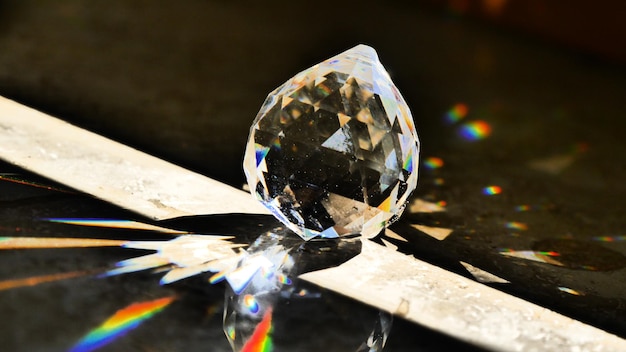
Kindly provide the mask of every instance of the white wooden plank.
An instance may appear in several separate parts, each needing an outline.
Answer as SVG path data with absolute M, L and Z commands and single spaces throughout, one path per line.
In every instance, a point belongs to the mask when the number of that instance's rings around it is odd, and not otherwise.
M 24 106 L 6 98 L 0 97 L 0 157 L 18 166 L 114 204 L 156 220 L 160 220 L 188 215 L 238 213 L 269 214 L 267 210 L 247 193 L 157 158 Z

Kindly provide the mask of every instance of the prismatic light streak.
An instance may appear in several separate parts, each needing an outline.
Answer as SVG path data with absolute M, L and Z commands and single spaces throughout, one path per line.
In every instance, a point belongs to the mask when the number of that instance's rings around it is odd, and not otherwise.
M 594 242 L 595 241 L 604 242 L 613 242 L 626 241 L 626 236 L 622 235 L 617 235 L 619 236 L 599 236 L 593 237 Z
M 548 204 L 522 204 L 514 207 L 514 211 L 518 212 L 542 211 L 549 210 L 552 206 Z
M 175 296 L 171 296 L 154 300 L 134 303 L 129 306 L 118 311 L 98 327 L 92 330 L 75 345 L 70 351 L 73 352 L 86 352 L 95 350 L 114 341 L 139 325 L 161 311 L 175 300 Z
M 273 329 L 272 322 L 272 309 L 268 308 L 264 314 L 263 318 L 261 321 L 256 327 L 252 335 L 242 348 L 241 352 L 271 352 L 273 347 L 271 335 Z
M 426 158 L 423 165 L 429 169 L 436 169 L 440 168 L 444 165 L 444 161 L 440 158 L 436 157 L 428 157 L 430 158 Z
M 72 238 L 37 237 L 0 237 L 0 250 L 17 249 L 41 249 L 64 248 L 78 248 L 101 247 L 111 247 L 122 246 L 129 241 L 98 239 Z
M 56 274 L 44 275 L 28 277 L 29 278 L 13 279 L 0 281 L 0 291 L 18 288 L 22 287 L 35 286 L 44 283 L 57 281 L 74 278 L 85 276 L 99 272 L 100 271 L 73 271 L 75 272 L 60 273 Z
M 0 237 L 0 250 L 31 249 L 48 249 L 71 248 L 117 247 L 123 245 L 129 241 L 98 239 L 72 238 L 33 237 Z M 74 278 L 80 277 L 102 272 L 105 270 L 82 270 L 62 273 L 34 276 L 24 278 L 4 280 L 0 282 L 0 291 L 22 287 L 35 286 L 40 284 Z
M 581 292 L 573 289 L 571 288 L 559 286 L 557 289 L 562 292 L 577 296 L 581 296 L 585 294 Z
M 118 247 L 123 246 L 129 241 L 102 239 L 56 237 L 0 237 L 0 250 L 33 249 L 84 248 L 107 247 Z M 69 272 L 34 276 L 23 278 L 4 280 L 0 281 L 0 291 L 24 287 L 35 286 L 41 284 L 90 275 L 99 273 L 105 270 L 80 270 Z M 77 221 L 89 222 L 85 219 L 73 219 Z M 111 220 L 110 223 L 115 223 L 119 225 L 119 221 Z
M 125 248 L 151 250 L 157 252 L 150 254 L 129 259 L 118 262 L 115 269 L 108 270 L 103 276 L 110 276 L 150 269 L 169 266 L 168 272 L 161 280 L 161 284 L 167 284 L 181 279 L 208 271 L 221 272 L 236 264 L 231 262 L 239 257 L 235 249 L 244 246 L 240 244 L 235 244 L 228 241 L 232 236 L 206 235 L 200 235 L 136 221 L 127 220 L 96 218 L 49 218 L 43 219 L 51 222 L 82 226 L 89 226 L 138 230 L 155 231 L 163 233 L 181 235 L 173 239 L 157 241 L 119 241 L 84 239 L 39 239 L 29 244 L 28 240 L 16 239 L 7 243 L 6 248 L 38 248 L 83 247 L 111 245 Z M 15 240 L 22 247 L 16 247 Z M 0 250 L 3 244 L 0 240 Z
M 495 185 L 491 185 L 483 188 L 482 193 L 485 195 L 496 195 L 501 193 L 502 192 L 502 188 L 499 186 Z
M 499 250 L 500 254 L 505 256 L 518 258 L 533 261 L 545 263 L 558 266 L 565 266 L 557 260 L 560 255 L 560 253 L 553 251 L 545 251 L 523 250 L 516 250 L 509 248 L 503 248 Z
M 161 284 L 168 284 L 181 279 L 205 272 L 215 272 L 220 273 L 228 271 L 235 266 L 242 252 L 236 250 L 244 245 L 227 241 L 231 236 L 201 235 L 183 235 L 171 240 L 159 241 L 130 241 L 125 244 L 125 248 L 152 250 L 157 251 L 154 253 L 129 259 L 116 263 L 117 268 L 107 272 L 105 276 L 111 276 L 171 265 L 168 272 L 161 280 Z
M 42 283 L 78 277 L 91 274 L 104 273 L 100 276 L 108 276 L 167 266 L 169 271 L 162 279 L 160 283 L 165 284 L 208 271 L 219 272 L 228 271 L 237 264 L 233 261 L 238 260 L 238 253 L 234 250 L 244 245 L 229 242 L 230 236 L 202 235 L 185 234 L 172 240 L 154 241 L 129 241 L 102 239 L 78 238 L 32 237 L 0 237 L 0 250 L 33 249 L 83 248 L 104 247 L 117 247 L 150 250 L 157 251 L 155 253 L 125 260 L 118 263 L 116 269 L 85 272 L 81 271 L 0 281 L 0 290 L 36 285 Z M 139 222 L 110 219 L 89 219 L 55 218 L 48 221 L 74 225 L 122 228 L 180 234 L 179 231 Z
M 483 139 L 487 137 L 491 134 L 492 130 L 490 125 L 487 122 L 480 120 L 477 121 L 469 122 L 462 125 L 459 130 L 459 135 L 464 139 L 468 141 L 475 141 Z
M 520 230 L 527 230 L 528 228 L 527 224 L 520 222 L 510 221 L 512 222 L 507 222 L 505 226 L 509 229 Z
M 130 220 L 99 218 L 45 218 L 44 220 L 55 223 L 60 223 L 74 225 L 94 227 L 116 228 L 121 229 L 154 231 L 172 234 L 185 234 L 189 232 L 176 230 L 159 226 L 136 221 Z

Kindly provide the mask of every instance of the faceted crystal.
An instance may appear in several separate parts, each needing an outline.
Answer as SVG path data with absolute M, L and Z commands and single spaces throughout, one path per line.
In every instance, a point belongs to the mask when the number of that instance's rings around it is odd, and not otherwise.
M 318 236 L 329 238 L 359 233 L 368 238 L 376 236 L 382 229 L 400 216 L 411 192 L 415 189 L 417 182 L 419 143 L 409 108 L 380 62 L 374 49 L 363 44 L 349 50 L 301 72 L 269 94 L 252 125 L 244 159 L 244 170 L 252 193 L 280 220 L 306 240 Z

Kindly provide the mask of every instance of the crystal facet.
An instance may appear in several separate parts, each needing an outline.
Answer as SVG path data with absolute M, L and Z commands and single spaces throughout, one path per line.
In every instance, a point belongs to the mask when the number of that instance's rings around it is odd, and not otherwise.
M 379 61 L 374 49 L 365 45 L 359 45 L 349 50 L 301 72 L 269 94 L 252 125 L 244 159 L 244 168 L 251 191 L 280 220 L 306 240 L 318 236 L 331 238 L 343 235 L 359 233 L 366 237 L 374 237 L 385 227 L 400 216 L 411 192 L 415 189 L 417 182 L 419 143 L 409 108 Z

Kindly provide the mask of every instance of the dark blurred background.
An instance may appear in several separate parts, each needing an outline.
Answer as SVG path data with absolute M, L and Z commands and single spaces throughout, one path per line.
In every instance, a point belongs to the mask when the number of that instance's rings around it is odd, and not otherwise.
M 458 0 L 405 3 L 371 1 L 343 2 L 169 1 L 76 1 L 52 2 L 0 1 L 0 93 L 131 145 L 232 184 L 242 184 L 240 161 L 249 125 L 268 92 L 300 70 L 361 42 L 375 47 L 412 108 L 426 149 L 437 144 L 439 126 L 431 122 L 456 101 L 476 102 L 502 97 L 553 100 L 556 106 L 564 100 L 602 99 L 602 94 L 615 94 L 612 88 L 585 90 L 586 68 L 596 70 L 623 65 L 626 59 L 626 25 L 620 19 L 626 12 L 624 2 L 489 0 L 480 1 Z M 547 81 L 557 86 L 576 86 L 567 95 L 560 91 L 540 92 Z

